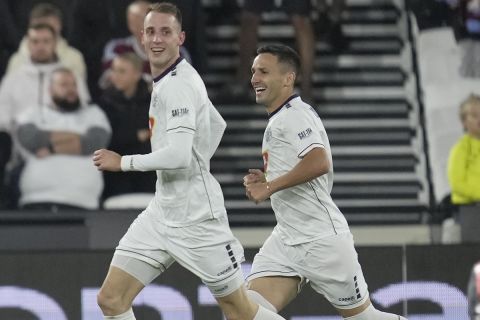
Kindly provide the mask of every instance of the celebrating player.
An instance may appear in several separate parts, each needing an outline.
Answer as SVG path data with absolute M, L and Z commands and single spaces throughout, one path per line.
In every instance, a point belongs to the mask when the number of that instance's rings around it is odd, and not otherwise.
M 184 43 L 185 35 L 181 28 L 181 14 L 176 6 L 165 2 L 152 5 L 144 20 L 143 41 L 149 60 L 154 81 L 149 114 L 150 118 L 152 154 L 122 156 L 109 150 L 96 150 L 93 160 L 98 169 L 112 171 L 157 171 L 156 195 L 146 209 L 135 220 L 116 248 L 109 271 L 98 295 L 98 302 L 106 319 L 123 320 L 135 320 L 131 306 L 134 298 L 141 290 L 176 261 L 201 278 L 208 287 L 228 319 L 263 320 L 283 318 L 251 301 L 247 295 L 240 266 L 243 259 L 243 248 L 230 231 L 220 185 L 211 174 L 209 161 L 218 146 L 225 128 L 225 122 L 209 100 L 204 83 L 193 67 L 180 56 L 179 47 Z
M 260 304 L 275 312 L 284 308 L 297 294 L 307 279 L 314 290 L 325 296 L 343 317 L 352 320 L 397 320 L 406 318 L 376 310 L 371 303 L 366 284 L 347 222 L 330 195 L 333 182 L 332 157 L 328 138 L 321 120 L 315 110 L 294 93 L 294 85 L 300 66 L 299 57 L 293 49 L 282 45 L 272 45 L 259 48 L 253 63 L 251 83 L 255 91 L 256 102 L 265 106 L 269 115 L 269 121 L 264 134 L 262 150 L 265 172 L 252 168 L 244 178 L 247 196 L 256 204 L 270 197 L 277 221 L 277 225 L 254 259 L 251 274 L 248 278 L 250 295 Z

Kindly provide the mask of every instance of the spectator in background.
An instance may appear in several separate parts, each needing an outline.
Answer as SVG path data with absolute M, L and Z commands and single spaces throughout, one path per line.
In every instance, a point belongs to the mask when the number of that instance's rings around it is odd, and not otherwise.
M 111 85 L 111 67 L 113 59 L 119 54 L 129 52 L 133 52 L 141 58 L 143 62 L 143 70 L 142 77 L 148 82 L 152 81 L 148 59 L 143 45 L 142 44 L 142 31 L 144 18 L 150 5 L 150 2 L 143 0 L 135 0 L 127 8 L 126 17 L 128 28 L 130 35 L 124 38 L 120 38 L 111 40 L 106 44 L 102 60 L 102 69 L 104 70 L 99 80 L 99 84 L 100 88 L 104 89 Z M 181 50 L 181 55 L 191 62 L 190 56 L 186 50 L 182 45 Z
M 100 105 L 105 112 L 110 122 L 112 129 L 112 138 L 110 142 L 109 149 L 121 154 L 147 154 L 151 152 L 148 114 L 150 102 L 150 92 L 147 84 L 142 78 L 143 61 L 133 51 L 117 55 L 113 60 L 111 70 L 112 86 L 105 90 L 100 100 Z M 156 172 L 128 172 L 124 173 L 112 172 L 104 172 L 105 183 L 104 198 L 120 194 L 139 192 L 155 193 Z
M 243 10 L 241 14 L 240 31 L 238 44 L 239 50 L 239 63 L 237 67 L 235 81 L 224 88 L 218 97 L 219 102 L 232 102 L 241 100 L 245 101 L 251 92 L 250 77 L 250 66 L 257 47 L 258 39 L 258 31 L 261 20 L 261 13 L 275 9 L 274 1 L 269 1 L 245 0 Z M 291 21 L 295 30 L 299 54 L 302 61 L 301 78 L 301 94 L 304 100 L 309 101 L 313 100 L 311 80 L 314 65 L 315 39 L 311 21 L 309 16 L 312 9 L 310 0 L 284 0 L 282 3 L 282 8 L 286 13 L 290 15 Z
M 58 59 L 55 51 L 56 45 L 56 31 L 48 24 L 36 24 L 30 26 L 26 34 L 27 51 L 30 55 L 26 62 L 6 75 L 3 79 L 0 88 L 0 112 L 1 116 L 0 125 L 0 131 L 11 133 L 13 120 L 17 115 L 28 108 L 40 108 L 48 104 L 50 100 L 48 85 L 49 78 L 53 70 L 63 65 Z M 79 79 L 78 83 L 80 95 L 80 98 L 84 103 L 90 99 L 89 94 L 84 81 Z
M 39 3 L 35 5 L 30 13 L 29 21 L 29 25 L 48 24 L 55 30 L 56 44 L 55 51 L 58 57 L 58 60 L 65 66 L 74 71 L 76 75 L 82 77 L 85 81 L 87 77 L 86 70 L 86 65 L 82 54 L 76 49 L 70 46 L 61 34 L 62 28 L 62 13 L 58 7 L 50 3 Z M 10 73 L 29 61 L 30 55 L 27 37 L 24 37 L 17 52 L 10 58 L 7 68 L 7 73 Z
M 0 2 L 0 30 L 2 30 L 2 35 L 0 38 L 0 75 L 4 74 L 8 60 L 11 54 L 17 49 L 21 39 L 21 34 L 11 11 L 11 0 L 9 1 L 4 0 Z
M 480 97 L 475 95 L 471 95 L 461 104 L 460 111 L 460 116 L 465 132 L 465 133 L 451 150 L 448 162 L 448 177 L 452 192 L 452 203 L 458 205 L 471 204 L 476 202 L 480 202 Z
M 9 134 L 0 130 L 0 209 L 6 208 L 8 200 L 6 197 L 7 192 L 5 182 L 5 171 L 6 165 L 10 159 L 11 149 L 11 138 Z
M 456 29 L 456 35 L 460 38 L 459 43 L 462 53 L 462 60 L 460 68 L 460 74 L 465 77 L 478 78 L 480 77 L 480 0 L 446 0 L 450 7 L 456 11 L 455 25 Z
M 102 66 L 101 62 L 103 49 L 108 40 L 112 38 L 112 34 L 122 29 L 117 21 L 118 17 L 116 16 L 113 4 L 123 3 L 125 1 L 115 0 L 75 0 L 70 3 L 74 17 L 71 22 L 70 32 L 68 36 L 70 43 L 81 51 L 87 62 L 88 88 L 95 101 L 100 95 L 101 91 L 98 85 L 98 80 L 102 72 Z M 124 19 L 124 14 L 122 10 L 122 22 Z
M 51 100 L 47 108 L 32 108 L 19 115 L 16 120 L 16 136 L 20 145 L 20 149 L 25 159 L 25 166 L 21 175 L 20 184 L 21 197 L 20 202 L 21 207 L 27 209 L 57 210 L 74 209 L 97 209 L 103 186 L 102 174 L 91 166 L 91 155 L 95 149 L 105 147 L 108 143 L 110 136 L 110 127 L 104 113 L 96 106 L 92 105 L 88 106 L 81 103 L 78 95 L 76 78 L 72 71 L 66 68 L 59 68 L 52 72 L 49 88 Z
M 332 0 L 329 5 L 326 0 L 317 0 L 317 10 L 318 14 L 315 25 L 317 35 L 323 35 L 334 51 L 338 52 L 347 48 L 348 42 L 343 33 L 341 23 L 342 14 L 345 10 L 346 4 L 346 0 Z

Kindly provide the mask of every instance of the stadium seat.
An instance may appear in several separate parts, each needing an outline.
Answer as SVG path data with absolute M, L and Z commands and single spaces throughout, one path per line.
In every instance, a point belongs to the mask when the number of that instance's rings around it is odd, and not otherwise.
M 152 199 L 154 195 L 153 193 L 128 193 L 130 194 L 125 194 L 113 196 L 106 199 L 103 204 L 103 208 L 107 210 L 116 209 L 143 209 L 147 207 L 149 203 Z

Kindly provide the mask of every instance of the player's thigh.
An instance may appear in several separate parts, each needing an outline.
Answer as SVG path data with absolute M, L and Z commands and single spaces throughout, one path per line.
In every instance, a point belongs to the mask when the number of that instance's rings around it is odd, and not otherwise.
M 301 278 L 297 277 L 268 276 L 270 277 L 262 277 L 251 280 L 248 284 L 248 289 L 255 291 L 262 295 L 267 300 L 279 311 L 286 307 L 298 294 Z
M 168 268 L 174 261 L 167 248 L 165 227 L 156 217 L 155 212 L 150 212 L 146 210 L 136 218 L 120 241 L 116 249 L 111 265 L 123 270 L 136 278 L 146 286 L 154 279 Z
M 122 300 L 123 303 L 129 305 L 138 294 L 145 286 L 137 279 L 125 271 L 114 266 L 110 266 L 109 270 L 105 279 L 101 287 L 99 294 L 100 301 L 104 302 L 109 301 Z
M 282 310 L 300 291 L 306 280 L 297 267 L 294 258 L 297 254 L 291 252 L 291 249 L 284 245 L 278 234 L 274 232 L 265 242 L 259 252 L 255 256 L 252 266 L 251 273 L 247 278 L 249 288 L 258 292 L 263 296 L 279 310 Z
M 351 233 L 343 233 L 309 243 L 304 245 L 304 249 L 306 253 L 303 265 L 302 263 L 303 272 L 310 281 L 311 287 L 316 291 L 324 295 L 327 300 L 337 309 L 351 309 L 356 308 L 364 304 L 368 298 L 368 288 L 360 265 L 358 261 L 358 256 L 355 250 L 353 240 Z
M 243 285 L 244 281 L 240 263 L 244 261 L 244 253 L 243 248 L 238 240 L 234 237 L 229 228 L 228 221 L 225 217 L 201 222 L 189 227 L 170 229 L 169 240 L 169 252 L 177 262 L 200 278 L 205 285 L 207 285 L 214 296 L 223 296 L 229 294 Z

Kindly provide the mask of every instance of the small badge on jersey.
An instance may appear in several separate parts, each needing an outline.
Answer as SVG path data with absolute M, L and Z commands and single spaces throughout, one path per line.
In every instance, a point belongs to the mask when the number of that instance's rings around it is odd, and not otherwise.
M 172 109 L 172 117 L 180 117 L 188 114 L 189 113 L 189 109 L 185 107 L 181 108 Z
M 298 133 L 298 138 L 299 136 L 300 140 L 302 140 L 312 134 L 312 132 L 313 132 L 311 128 L 307 128 L 307 129 L 302 131 Z
M 271 140 L 272 136 L 271 128 L 270 127 L 268 128 L 267 129 L 265 133 L 265 138 L 266 142 L 269 142 Z
M 158 102 L 158 98 L 157 94 L 153 93 L 155 94 L 152 94 L 152 100 L 151 105 L 154 109 L 157 106 Z

